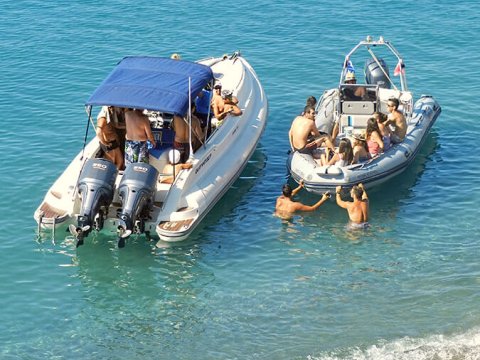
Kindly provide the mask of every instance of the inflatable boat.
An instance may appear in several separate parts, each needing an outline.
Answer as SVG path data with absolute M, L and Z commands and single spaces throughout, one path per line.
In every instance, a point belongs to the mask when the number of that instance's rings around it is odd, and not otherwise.
M 394 144 L 387 150 L 365 161 L 344 166 L 332 165 L 325 165 L 313 154 L 290 150 L 286 166 L 294 180 L 298 182 L 303 180 L 304 186 L 308 191 L 319 194 L 329 191 L 334 191 L 337 186 L 349 187 L 362 182 L 367 189 L 376 186 L 401 173 L 415 158 L 441 111 L 441 107 L 431 95 L 423 95 L 414 101 L 413 95 L 407 86 L 405 62 L 393 45 L 381 37 L 377 40 L 368 37 L 359 43 L 346 55 L 338 87 L 326 90 L 321 97 L 316 108 L 315 123 L 320 132 L 329 134 L 337 146 L 341 139 L 352 139 L 353 134 L 365 132 L 368 120 L 376 112 L 388 114 L 387 103 L 392 97 L 399 101 L 399 110 L 404 114 L 407 125 L 406 137 L 400 143 Z M 354 58 L 364 62 L 364 84 L 348 84 L 345 80 L 349 73 L 355 72 Z M 362 96 L 352 95 L 359 88 Z M 393 66 L 388 64 L 387 59 L 393 60 Z M 394 75 L 390 74 L 389 68 L 394 68 Z

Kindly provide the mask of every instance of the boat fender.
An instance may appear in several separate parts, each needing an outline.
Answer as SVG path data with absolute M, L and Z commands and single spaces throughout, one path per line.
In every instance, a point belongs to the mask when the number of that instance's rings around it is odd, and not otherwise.
M 329 166 L 323 166 L 319 168 L 319 169 L 322 174 L 329 175 L 339 175 L 343 173 L 341 169 L 337 166 L 331 165 L 327 165 Z

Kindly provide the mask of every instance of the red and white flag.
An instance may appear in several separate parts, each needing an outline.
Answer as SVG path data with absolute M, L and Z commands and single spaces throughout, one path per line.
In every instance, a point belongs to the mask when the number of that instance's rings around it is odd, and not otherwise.
M 403 60 L 399 60 L 399 61 L 396 66 L 394 70 L 394 76 L 398 76 L 401 74 L 399 73 L 405 74 L 405 66 L 402 61 Z

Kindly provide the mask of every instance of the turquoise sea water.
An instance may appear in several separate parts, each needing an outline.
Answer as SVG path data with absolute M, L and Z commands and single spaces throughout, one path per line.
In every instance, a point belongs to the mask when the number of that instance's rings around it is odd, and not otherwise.
M 36 1 L 0 2 L 0 106 L 2 111 L 0 195 L 0 359 L 480 359 L 480 248 L 478 214 L 480 192 L 478 151 L 480 78 L 480 10 L 475 2 L 426 1 L 378 2 L 370 0 L 345 3 L 266 1 L 228 3 L 175 1 Z M 264 137 L 244 173 L 188 241 L 158 249 L 140 237 L 119 251 L 114 239 L 97 237 L 76 251 L 69 237 L 54 244 L 47 238 L 36 242 L 36 224 L 32 216 L 46 191 L 82 146 L 86 120 L 83 103 L 121 57 L 128 55 L 169 55 L 174 51 L 191 60 L 225 53 L 240 50 L 260 76 L 270 101 L 270 115 Z M 287 224 L 272 215 L 275 200 L 286 177 L 287 128 L 310 94 L 317 96 L 337 83 L 344 55 L 368 34 L 390 39 L 405 58 L 410 89 L 416 94 L 431 94 L 439 100 L 443 111 L 415 162 L 401 175 L 370 193 L 372 228 L 365 233 L 345 233 L 346 213 L 332 202 Z M 300 199 L 311 204 L 319 198 L 302 192 Z

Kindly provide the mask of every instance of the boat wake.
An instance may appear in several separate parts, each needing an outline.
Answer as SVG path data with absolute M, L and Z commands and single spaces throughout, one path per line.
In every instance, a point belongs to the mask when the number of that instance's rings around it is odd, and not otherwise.
M 480 328 L 475 328 L 463 333 L 449 336 L 439 335 L 433 335 L 426 338 L 404 338 L 390 342 L 381 343 L 373 345 L 366 349 L 354 348 L 336 351 L 332 353 L 309 356 L 306 359 L 313 360 L 321 359 L 324 360 L 345 359 L 364 360 L 362 359 L 374 360 L 378 359 L 413 360 L 425 360 L 429 359 L 442 360 L 452 360 L 456 359 L 471 360 L 476 360 L 480 359 Z

